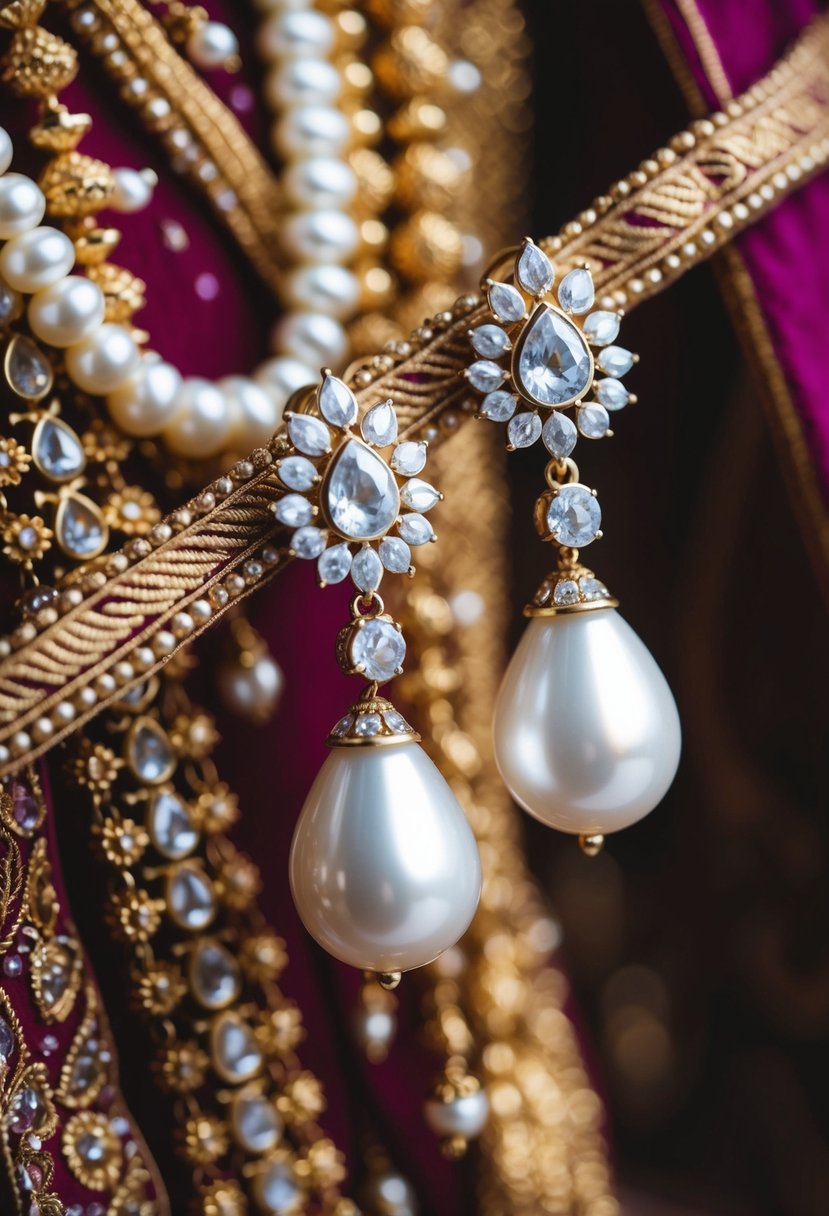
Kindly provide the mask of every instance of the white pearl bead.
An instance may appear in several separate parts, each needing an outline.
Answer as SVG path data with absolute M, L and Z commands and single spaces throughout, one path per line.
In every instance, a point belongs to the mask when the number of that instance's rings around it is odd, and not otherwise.
M 629 826 L 648 814 L 660 801 L 673 780 L 680 758 L 681 732 L 677 709 L 667 682 L 644 644 L 615 609 L 604 609 L 531 620 L 510 663 L 495 707 L 494 730 L 495 757 L 502 776 L 514 799 L 540 821 L 569 833 L 603 834 Z
M 185 379 L 178 398 L 178 407 L 163 433 L 167 446 L 176 454 L 194 459 L 199 459 L 216 454 L 225 447 L 230 428 L 231 416 L 227 401 L 223 392 L 208 380 L 193 377 Z
M 228 26 L 221 22 L 207 21 L 195 29 L 186 43 L 186 50 L 191 61 L 199 67 L 207 70 L 221 67 L 238 54 L 239 46 L 236 36 Z
M 227 664 L 221 669 L 219 683 L 222 697 L 227 707 L 235 713 L 255 721 L 260 721 L 268 717 L 274 709 L 284 688 L 284 673 L 271 656 L 265 654 L 255 658 L 252 665 L 247 667 L 238 662 Z
M 73 242 L 60 230 L 44 225 L 19 234 L 8 241 L 0 252 L 0 273 L 8 284 L 16 290 L 26 293 L 34 293 L 57 282 L 68 274 L 74 264 L 75 256 Z
M 489 1112 L 489 1102 L 485 1091 L 481 1089 L 472 1093 L 456 1097 L 446 1103 L 436 1099 L 428 1099 L 424 1105 L 424 1112 L 427 1123 L 434 1133 L 442 1137 L 462 1136 L 466 1139 L 473 1139 L 480 1135 L 487 1123 Z
M 292 354 L 303 363 L 316 368 L 339 365 L 346 356 L 348 343 L 347 336 L 341 324 L 323 313 L 300 312 L 287 315 L 277 322 L 272 334 L 273 349 L 279 354 Z
M 304 104 L 328 104 L 335 101 L 341 92 L 342 82 L 340 74 L 333 64 L 321 59 L 299 58 L 288 60 L 271 70 L 265 81 L 264 90 L 266 101 L 275 110 L 288 106 Z
M 475 839 L 462 810 L 443 777 L 419 745 L 411 742 L 389 746 L 335 747 L 326 760 L 306 800 L 293 839 L 290 860 L 290 885 L 300 917 L 311 935 L 335 957 L 356 967 L 380 972 L 411 969 L 430 962 L 462 936 L 473 917 L 480 896 L 481 868 Z
M 359 293 L 359 281 L 353 273 L 342 266 L 321 264 L 297 269 L 288 275 L 285 282 L 285 297 L 289 304 L 299 309 L 322 312 L 341 320 L 351 315 L 357 304 Z
M 178 409 L 178 397 L 183 381 L 181 375 L 173 365 L 149 356 L 155 352 L 147 352 L 136 376 L 107 396 L 107 405 L 110 415 L 117 426 L 127 434 L 138 437 L 145 437 L 159 434 Z
M 153 184 L 151 176 L 129 168 L 118 168 L 113 171 L 115 187 L 108 204 L 113 209 L 122 213 L 135 213 L 145 208 L 151 202 L 153 194 Z
M 286 356 L 279 356 L 262 362 L 254 373 L 254 379 L 268 394 L 275 403 L 280 417 L 286 403 L 293 393 L 298 390 L 316 383 L 319 375 L 309 365 L 297 359 Z
M 344 207 L 351 202 L 357 192 L 357 178 L 350 165 L 338 158 L 319 156 L 299 160 L 288 166 L 283 178 L 283 187 L 287 200 L 296 207 L 321 208 Z
M 419 1216 L 420 1208 L 414 1189 L 405 1177 L 397 1173 L 385 1172 L 378 1174 L 371 1174 L 367 1180 L 362 1192 L 363 1200 L 371 1212 L 375 1211 L 383 1216 Z
M 291 250 L 296 259 L 314 262 L 345 262 L 352 256 L 359 242 L 359 232 L 357 226 L 350 216 L 338 210 L 314 210 L 296 213 L 288 217 L 283 225 L 283 234 L 286 247 Z
M 340 111 L 330 106 L 314 105 L 304 105 L 291 108 L 274 129 L 273 139 L 275 152 L 287 160 L 299 159 L 305 157 L 325 157 L 336 156 L 345 148 L 350 136 L 350 127 L 347 119 Z
M 313 56 L 325 57 L 333 46 L 334 32 L 332 22 L 320 12 L 300 11 L 275 12 L 260 28 L 257 38 L 257 48 L 263 59 L 282 59 Z
M 234 450 L 246 454 L 255 448 L 266 445 L 273 436 L 281 417 L 274 400 L 260 385 L 244 376 L 230 376 L 219 381 L 219 387 L 237 406 L 228 439 L 228 446 Z
M 97 284 L 81 276 L 71 275 L 35 294 L 30 301 L 28 309 L 29 324 L 35 336 L 50 345 L 61 348 L 75 344 L 90 334 L 103 323 L 105 311 L 105 298 Z
M 0 179 L 0 239 L 6 240 L 18 234 L 34 228 L 39 224 L 45 212 L 45 197 L 34 181 L 24 175 L 16 173 L 8 173 Z
M 13 147 L 11 139 L 5 128 L 0 127 L 0 174 L 6 173 L 12 161 L 13 155 Z
M 104 395 L 112 392 L 131 378 L 139 364 L 139 351 L 129 332 L 121 325 L 105 323 L 79 343 L 69 347 L 66 353 L 66 365 L 69 376 L 79 388 L 91 394 Z

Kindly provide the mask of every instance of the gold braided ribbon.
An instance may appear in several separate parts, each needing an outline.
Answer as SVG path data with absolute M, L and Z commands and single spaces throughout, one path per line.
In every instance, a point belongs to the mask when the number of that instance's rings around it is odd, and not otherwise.
M 52 609 L 0 641 L 0 773 L 13 771 L 50 748 L 209 626 L 228 606 L 268 580 L 290 560 L 286 549 L 272 543 L 275 526 L 269 505 L 283 492 L 272 469 L 273 459 L 289 449 L 282 429 L 267 449 L 258 450 L 154 529 L 149 540 L 134 541 L 63 591 L 58 612 Z M 815 20 L 792 50 L 766 77 L 709 119 L 693 123 L 543 245 L 562 270 L 588 261 L 603 304 L 629 309 L 660 292 L 732 240 L 795 189 L 824 168 L 829 158 L 829 16 Z M 466 332 L 488 314 L 480 296 L 463 296 L 403 343 L 350 370 L 349 378 L 362 406 L 392 396 L 406 437 L 427 437 L 433 444 L 450 437 L 475 408 L 460 374 L 470 358 Z

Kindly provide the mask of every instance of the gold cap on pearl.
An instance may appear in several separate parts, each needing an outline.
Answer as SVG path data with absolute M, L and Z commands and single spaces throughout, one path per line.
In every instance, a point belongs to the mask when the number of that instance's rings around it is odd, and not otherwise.
M 421 737 L 387 699 L 375 695 L 371 687 L 334 726 L 326 741 L 328 747 L 357 746 L 383 746 L 419 742 Z
M 531 602 L 524 607 L 524 615 L 529 617 L 562 615 L 584 611 L 618 607 L 618 602 L 593 572 L 577 562 L 575 550 L 570 550 L 571 560 L 546 576 L 540 585 Z

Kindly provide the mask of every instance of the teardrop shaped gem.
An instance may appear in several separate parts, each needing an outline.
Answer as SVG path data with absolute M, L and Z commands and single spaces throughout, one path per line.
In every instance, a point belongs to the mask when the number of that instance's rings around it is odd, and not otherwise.
M 549 306 L 541 305 L 533 314 L 522 333 L 514 354 L 512 371 L 515 384 L 526 397 L 544 406 L 560 406 L 576 400 L 590 384 L 593 373 L 593 360 L 586 342 L 577 328 L 571 321 Z
M 530 239 L 526 237 L 516 263 L 516 277 L 521 287 L 532 296 L 541 296 L 552 287 L 554 279 L 554 270 L 550 261 L 540 248 Z
M 6 347 L 3 366 L 4 376 L 9 386 L 16 395 L 27 400 L 34 401 L 40 400 L 51 390 L 54 380 L 53 370 L 47 359 L 35 342 L 25 335 L 15 334 Z
M 357 420 L 358 408 L 354 395 L 344 382 L 329 372 L 325 374 L 318 392 L 318 404 L 321 415 L 332 425 L 341 428 L 349 427 Z
M 172 743 L 163 728 L 152 718 L 142 717 L 136 720 L 129 732 L 126 745 L 125 757 L 130 768 L 138 780 L 152 785 L 159 784 L 169 779 L 175 769 L 176 759 Z
M 79 943 L 73 938 L 63 935 L 39 942 L 32 953 L 31 979 L 36 1002 L 43 1020 L 49 1022 L 64 1021 L 71 1011 L 82 980 L 82 968 Z
M 592 276 L 586 268 L 576 268 L 564 276 L 559 287 L 558 296 L 561 307 L 567 311 L 576 314 L 583 314 L 592 308 L 595 298 L 595 291 Z
M 392 399 L 374 405 L 368 410 L 361 423 L 361 433 L 366 441 L 379 448 L 385 447 L 395 442 L 398 432 L 398 422 Z
M 207 927 L 215 916 L 217 905 L 216 894 L 208 877 L 198 862 L 183 862 L 169 872 L 166 889 L 166 900 L 168 912 L 176 924 L 191 931 L 198 931 Z
M 147 829 L 154 847 L 164 856 L 172 860 L 179 860 L 187 856 L 196 846 L 199 840 L 199 833 L 196 828 L 189 808 L 178 795 L 168 790 L 158 792 L 151 798 L 147 815 Z
M 282 1134 L 282 1121 L 273 1103 L 253 1087 L 248 1090 L 238 1093 L 234 1099 L 231 1111 L 231 1124 L 234 1136 L 237 1141 L 246 1152 L 257 1155 L 267 1152 L 275 1146 Z
M 222 944 L 212 939 L 203 939 L 197 944 L 191 956 L 189 975 L 191 991 L 200 1005 L 209 1010 L 218 1010 L 224 1008 L 236 999 L 241 989 L 241 979 L 238 962 Z
M 249 1080 L 258 1073 L 262 1066 L 263 1060 L 262 1054 L 251 1028 L 236 1013 L 225 1013 L 214 1020 L 211 1029 L 211 1055 L 213 1064 L 220 1076 L 227 1082 L 238 1083 Z
M 106 546 L 109 536 L 109 529 L 99 506 L 85 495 L 73 492 L 63 496 L 59 504 L 55 520 L 55 532 L 58 543 L 66 554 L 76 560 L 81 561 L 93 558 L 102 552 Z
M 342 446 L 331 462 L 320 496 L 322 508 L 328 522 L 342 536 L 350 540 L 369 541 L 383 535 L 397 518 L 400 506 L 400 497 L 395 479 L 388 465 L 370 448 L 360 440 L 352 439 Z
M 80 440 L 76 432 L 61 419 L 47 415 L 38 422 L 32 438 L 32 454 L 35 465 L 44 476 L 54 482 L 59 483 L 71 480 L 82 472 L 86 464 L 86 457 Z

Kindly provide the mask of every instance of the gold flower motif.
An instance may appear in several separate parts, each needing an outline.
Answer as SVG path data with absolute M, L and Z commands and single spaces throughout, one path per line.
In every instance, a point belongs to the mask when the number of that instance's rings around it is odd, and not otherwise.
M 83 740 L 71 767 L 76 781 L 94 794 L 106 794 L 110 789 L 124 763 L 111 749 L 102 744 L 93 743 L 88 740 Z
M 186 1120 L 179 1134 L 181 1155 L 194 1164 L 209 1165 L 224 1155 L 229 1149 L 228 1125 L 214 1115 L 200 1113 Z
M 212 1183 L 201 1190 L 194 1209 L 194 1216 L 247 1216 L 248 1205 L 241 1187 L 234 1181 L 224 1179 Z
M 308 1147 L 306 1156 L 297 1162 L 296 1167 L 297 1177 L 321 1188 L 325 1188 L 337 1185 L 346 1177 L 346 1172 L 343 1155 L 329 1138 L 321 1138 Z
M 237 797 L 225 783 L 219 783 L 212 788 L 202 793 L 199 797 L 194 809 L 195 816 L 200 827 L 206 834 L 211 835 L 226 831 L 237 821 L 239 813 Z
M 180 754 L 198 760 L 206 758 L 214 748 L 220 737 L 216 728 L 212 716 L 202 711 L 197 711 L 190 713 L 184 713 L 177 716 L 169 733 L 174 746 Z
M 0 486 L 19 485 L 22 477 L 28 469 L 32 459 L 25 447 L 12 438 L 0 438 Z
M 102 1191 L 115 1185 L 120 1177 L 122 1162 L 122 1147 L 120 1139 L 106 1115 L 91 1111 L 83 1111 L 72 1117 L 67 1123 L 62 1140 L 62 1149 L 70 1170 L 76 1179 L 91 1190 Z
M 276 1106 L 287 1122 L 300 1123 L 315 1119 L 324 1111 L 326 1104 L 320 1081 L 310 1072 L 304 1071 L 295 1075 L 291 1081 L 286 1084 L 281 1095 L 277 1099 Z
M 226 906 L 237 911 L 241 911 L 248 907 L 261 889 L 262 883 L 259 869 L 248 857 L 238 851 L 228 842 L 224 842 L 222 860 L 218 863 L 216 885 L 220 897 Z
M 149 836 L 144 827 L 130 818 L 116 819 L 108 817 L 102 823 L 95 826 L 94 832 L 98 839 L 98 846 L 102 855 L 110 864 L 123 868 L 132 866 L 140 859 L 149 843 Z
M 50 549 L 53 533 L 40 516 L 21 515 L 10 518 L 1 535 L 4 543 L 3 553 L 13 561 L 21 563 L 30 563 L 38 560 Z
M 257 1038 L 268 1056 L 288 1057 L 304 1037 L 305 1031 L 302 1025 L 302 1015 L 298 1007 L 291 1002 L 287 1002 L 281 1008 L 269 1011 L 263 1015 L 260 1023 L 256 1029 Z
M 245 938 L 240 951 L 240 964 L 246 975 L 254 982 L 263 983 L 277 980 L 288 962 L 288 958 L 285 941 L 272 932 L 265 932 Z
M 156 504 L 153 495 L 139 486 L 128 486 L 109 495 L 103 508 L 104 518 L 111 528 L 130 536 L 145 536 L 161 517 L 161 513 Z
M 140 1009 L 154 1016 L 166 1016 L 174 1010 L 187 991 L 187 985 L 179 968 L 174 964 L 158 961 L 147 966 L 144 971 L 133 971 L 134 1000 Z
M 90 462 L 105 463 L 112 461 L 119 463 L 126 459 L 131 449 L 131 441 L 105 419 L 97 418 L 92 421 L 89 429 L 80 437 L 84 452 Z
M 131 889 L 111 895 L 108 911 L 108 917 L 113 926 L 123 939 L 130 942 L 147 942 L 158 930 L 161 923 L 161 915 L 165 907 L 164 900 L 152 898 L 147 891 Z
M 175 1041 L 165 1046 L 161 1051 L 154 1065 L 162 1084 L 171 1092 L 186 1093 L 197 1089 L 204 1083 L 209 1065 L 209 1057 L 195 1042 L 183 1041 Z

